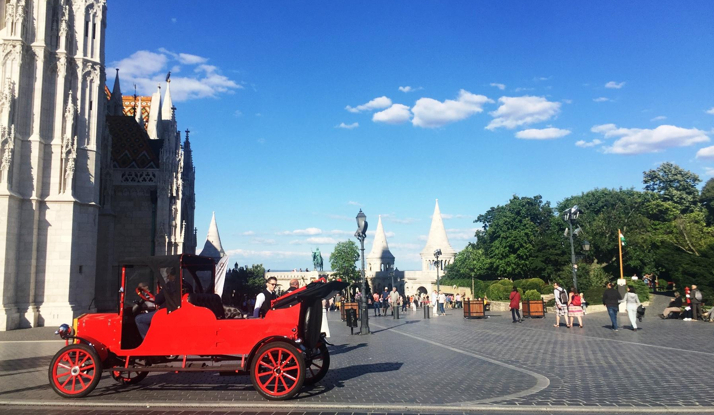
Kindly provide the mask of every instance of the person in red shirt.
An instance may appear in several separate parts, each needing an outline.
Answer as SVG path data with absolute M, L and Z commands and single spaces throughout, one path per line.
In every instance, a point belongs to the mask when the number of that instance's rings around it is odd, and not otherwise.
M 518 291 L 517 287 L 513 286 L 512 292 L 510 294 L 510 304 L 509 306 L 511 310 L 513 323 L 523 322 L 519 311 L 520 307 L 521 297 Z
M 378 293 L 374 293 L 373 296 L 373 308 L 375 313 L 375 317 L 378 316 L 380 316 L 380 296 Z

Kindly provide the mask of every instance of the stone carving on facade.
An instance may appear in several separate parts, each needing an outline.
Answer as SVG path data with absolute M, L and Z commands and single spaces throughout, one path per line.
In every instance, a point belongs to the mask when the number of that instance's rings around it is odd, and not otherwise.
M 64 117 L 65 119 L 65 130 L 62 139 L 61 151 L 62 159 L 62 171 L 60 189 L 60 193 L 72 192 L 76 162 L 77 150 L 76 152 L 77 138 L 74 134 L 74 127 L 76 112 L 76 108 L 74 104 L 71 91 L 70 91 Z
M 0 183 L 4 183 L 6 189 L 10 190 L 10 176 L 12 165 L 14 151 L 14 143 L 15 133 L 14 124 L 9 127 L 1 126 L 0 127 Z

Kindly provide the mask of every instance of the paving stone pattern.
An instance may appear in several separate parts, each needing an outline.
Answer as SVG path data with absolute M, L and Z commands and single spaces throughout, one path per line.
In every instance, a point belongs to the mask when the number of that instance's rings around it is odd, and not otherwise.
M 495 315 L 485 320 L 464 320 L 459 310 L 450 310 L 448 316 L 423 320 L 419 310 L 397 321 L 390 317 L 370 318 L 373 334 L 369 336 L 351 335 L 337 313 L 329 313 L 331 334 L 331 368 L 324 380 L 314 387 L 304 389 L 295 402 L 302 404 L 382 404 L 387 405 L 464 406 L 485 403 L 518 410 L 534 406 L 572 406 L 626 408 L 714 408 L 714 393 L 704 384 L 714 371 L 714 324 L 674 321 L 648 316 L 642 324 L 643 330 L 635 332 L 627 330 L 612 332 L 606 312 L 585 315 L 585 328 L 554 328 L 552 314 L 543 319 L 529 319 L 519 324 L 511 324 L 510 315 Z M 105 404 L 124 401 L 189 404 L 218 402 L 267 403 L 253 388 L 247 376 L 219 376 L 215 374 L 151 374 L 140 385 L 128 386 L 117 385 L 106 373 L 98 388 L 81 402 Z M 24 339 L 37 340 L 50 338 L 46 328 L 0 335 L 0 401 L 22 402 L 36 401 L 66 403 L 48 385 L 47 370 L 52 355 L 63 346 L 62 342 L 19 342 Z M 206 408 L 207 413 L 225 413 L 231 409 Z M 97 407 L 93 413 L 108 413 Z M 180 413 L 157 409 L 158 413 Z M 8 407 L 0 407 L 0 412 L 7 413 Z

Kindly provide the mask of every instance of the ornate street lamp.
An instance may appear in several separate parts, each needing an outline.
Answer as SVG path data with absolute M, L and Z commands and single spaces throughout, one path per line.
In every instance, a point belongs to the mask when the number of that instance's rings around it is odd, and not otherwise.
M 582 245 L 582 246 L 583 251 L 587 251 L 586 252 L 590 250 L 590 242 L 587 240 L 583 240 Z
M 574 288 L 577 290 L 577 268 L 575 254 L 574 250 L 573 233 L 573 221 L 577 219 L 581 211 L 577 205 L 576 205 L 569 209 L 568 209 L 562 213 L 563 219 L 568 223 L 569 227 L 566 231 L 568 233 L 570 242 L 571 250 L 571 265 L 573 277 Z M 589 243 L 588 246 L 589 249 Z
M 358 227 L 355 236 L 360 242 L 361 248 L 361 272 L 362 282 L 360 314 L 360 334 L 365 335 L 370 333 L 368 321 L 367 299 L 365 270 L 364 247 L 364 243 L 368 226 L 366 219 L 366 215 L 360 210 L 356 218 Z
M 440 293 L 439 271 L 440 266 L 440 262 L 439 258 L 442 254 L 442 253 L 441 249 L 436 249 L 434 252 L 434 256 L 436 259 L 435 263 L 436 267 L 437 275 L 437 295 L 441 294 Z

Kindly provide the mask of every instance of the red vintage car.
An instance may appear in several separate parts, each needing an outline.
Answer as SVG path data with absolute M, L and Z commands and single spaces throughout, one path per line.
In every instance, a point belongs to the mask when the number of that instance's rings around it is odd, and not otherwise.
M 52 359 L 49 369 L 49 383 L 60 396 L 74 398 L 86 396 L 98 385 L 103 371 L 108 371 L 115 380 L 123 384 L 137 384 L 151 372 L 220 372 L 224 374 L 250 374 L 253 385 L 262 396 L 274 400 L 289 399 L 299 392 L 304 384 L 313 384 L 322 379 L 329 368 L 330 358 L 324 335 L 320 330 L 322 321 L 322 300 L 345 288 L 348 284 L 338 281 L 327 282 L 320 280 L 273 300 L 269 311 L 261 318 L 245 318 L 239 313 L 227 313 L 218 294 L 214 293 L 214 261 L 209 258 L 186 254 L 178 256 L 151 257 L 130 259 L 121 264 L 121 287 L 118 313 L 86 314 L 74 319 L 72 327 L 64 323 L 57 332 L 67 343 Z M 154 312 L 145 338 L 141 336 L 135 320 L 137 315 L 149 311 L 154 300 L 151 290 L 161 296 L 164 304 Z

